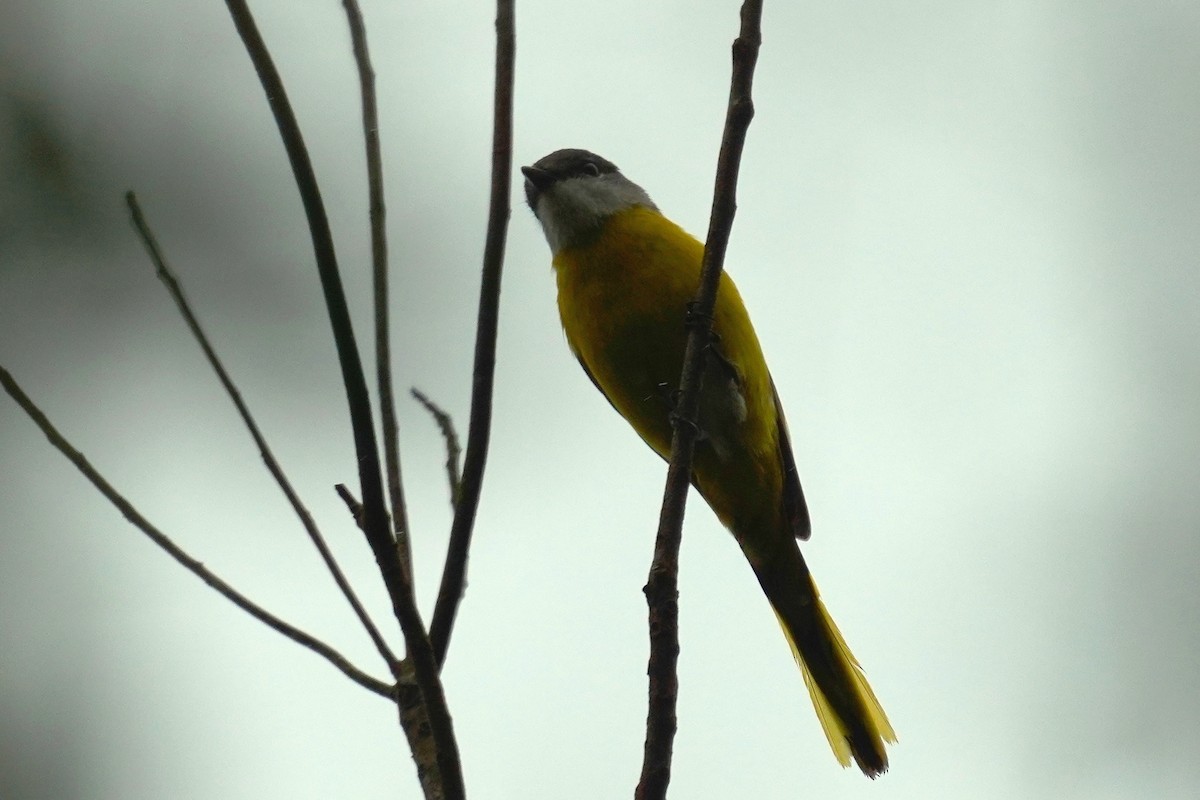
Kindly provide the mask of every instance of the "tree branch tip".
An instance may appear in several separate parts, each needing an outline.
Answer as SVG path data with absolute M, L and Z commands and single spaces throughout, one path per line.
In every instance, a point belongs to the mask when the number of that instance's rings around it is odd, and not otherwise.
M 334 488 L 337 494 L 343 501 L 359 526 L 363 524 L 363 507 L 344 483 L 337 483 Z
M 452 416 L 416 387 L 410 387 L 410 393 L 431 415 L 442 434 L 447 451 L 446 468 L 450 492 L 451 506 L 456 508 L 461 492 L 462 481 L 459 463 L 462 452 L 460 441 Z

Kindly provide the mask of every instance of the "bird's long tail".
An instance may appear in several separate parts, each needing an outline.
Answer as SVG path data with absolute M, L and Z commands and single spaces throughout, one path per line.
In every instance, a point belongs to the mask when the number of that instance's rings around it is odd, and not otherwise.
M 888 760 L 884 744 L 896 742 L 896 735 L 883 709 L 867 681 L 861 667 L 822 602 L 798 547 L 790 540 L 790 546 L 766 561 L 751 560 L 761 585 L 774 609 L 803 676 L 822 727 L 837 758 L 843 766 L 849 766 L 852 757 L 866 776 L 874 778 L 886 771 Z

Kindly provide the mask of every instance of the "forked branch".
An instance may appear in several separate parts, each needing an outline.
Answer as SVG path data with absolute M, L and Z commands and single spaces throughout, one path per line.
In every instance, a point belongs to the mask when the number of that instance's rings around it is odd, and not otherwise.
M 240 393 L 216 352 L 185 297 L 181 284 L 168 265 L 155 237 L 146 220 L 133 191 L 126 193 L 126 201 L 135 227 L 156 269 L 157 276 L 167 289 L 184 320 L 236 409 L 257 447 L 266 467 L 281 489 L 329 571 L 390 670 L 395 672 L 397 660 L 341 570 L 310 513 L 303 504 L 273 453 Z
M 364 534 L 370 545 L 406 641 L 414 678 L 424 700 L 447 800 L 465 797 L 460 759 L 436 659 L 415 602 L 411 578 L 402 565 L 390 526 L 381 476 L 381 468 L 367 386 L 336 259 L 331 232 L 313 168 L 281 78 L 244 0 L 226 0 L 226 4 L 263 87 L 289 158 L 308 221 L 314 253 L 346 390 L 360 479 Z
M 69 460 L 124 517 L 185 568 L 240 608 L 281 634 L 320 655 L 356 683 L 385 698 L 394 699 L 391 685 L 371 677 L 330 646 L 308 633 L 290 624 L 263 608 L 235 589 L 176 544 L 159 529 L 151 523 L 93 467 L 90 463 L 57 429 L 4 368 L 0 366 L 0 384 L 42 431 L 53 446 Z

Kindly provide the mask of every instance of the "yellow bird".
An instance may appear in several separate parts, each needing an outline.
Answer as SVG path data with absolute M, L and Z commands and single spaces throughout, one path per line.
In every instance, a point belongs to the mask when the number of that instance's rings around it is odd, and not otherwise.
M 897 741 L 891 724 L 819 596 L 796 541 L 810 536 L 809 516 L 797 473 L 781 405 L 752 324 L 731 278 L 722 275 L 713 320 L 715 343 L 708 351 L 699 414 L 700 433 L 692 469 L 692 483 L 736 539 L 773 608 L 803 674 L 820 722 L 841 765 L 848 766 L 852 757 L 869 778 L 883 773 L 889 764 L 884 744 Z M 527 201 L 541 225 L 552 252 L 561 319 L 568 344 L 592 382 L 653 450 L 669 459 L 672 436 L 671 413 L 686 341 L 685 312 L 698 287 L 704 245 L 662 214 L 643 189 L 625 177 L 612 162 L 585 150 L 564 148 L 523 169 Z

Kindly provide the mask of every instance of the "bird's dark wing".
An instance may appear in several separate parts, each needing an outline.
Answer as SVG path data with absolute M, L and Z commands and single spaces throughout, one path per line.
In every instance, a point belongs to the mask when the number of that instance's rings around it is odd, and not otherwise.
M 572 348 L 572 351 L 581 367 L 589 379 L 611 405 L 618 414 L 623 414 L 608 395 L 602 386 L 597 380 L 581 356 Z M 655 451 L 665 462 L 669 463 L 670 459 L 668 454 L 664 454 L 660 452 L 652 446 L 651 449 Z M 699 487 L 696 482 L 695 472 L 693 470 L 690 478 L 690 482 L 699 492 Z M 669 413 L 669 409 L 665 407 L 664 413 Z
M 620 415 L 620 411 L 616 406 L 600 384 L 596 379 L 586 363 L 577 351 L 572 347 L 571 349 L 581 367 L 588 378 L 610 404 Z
M 771 386 L 777 418 L 779 454 L 783 470 L 783 508 L 785 517 L 790 523 L 797 539 L 808 540 L 811 533 L 811 524 L 804 494 L 800 482 L 785 417 L 778 393 L 772 379 Z

